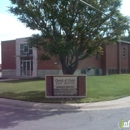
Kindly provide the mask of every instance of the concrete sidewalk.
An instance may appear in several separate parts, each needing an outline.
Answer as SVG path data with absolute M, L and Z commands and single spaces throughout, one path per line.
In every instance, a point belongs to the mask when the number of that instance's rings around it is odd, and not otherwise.
M 130 96 L 128 97 L 119 99 L 110 101 L 99 102 L 91 103 L 82 103 L 66 104 L 62 104 L 46 103 L 42 103 L 28 102 L 16 100 L 5 99 L 1 98 L 0 100 L 0 104 L 1 106 L 12 107 L 16 107 L 22 109 L 28 108 L 30 109 L 34 109 L 51 110 L 68 111 L 74 111 L 91 110 L 95 110 L 112 109 L 127 107 L 130 107 Z

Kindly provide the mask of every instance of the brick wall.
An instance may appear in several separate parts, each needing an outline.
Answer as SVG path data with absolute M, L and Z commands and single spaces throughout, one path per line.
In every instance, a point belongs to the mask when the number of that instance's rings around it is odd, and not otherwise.
M 80 61 L 78 67 L 80 69 L 85 69 L 89 67 L 94 68 L 101 68 L 102 66 L 102 56 L 99 55 L 97 59 L 96 56 L 93 56 L 84 60 Z
M 16 69 L 16 60 L 15 57 L 16 59 L 15 54 L 16 56 L 15 51 L 15 40 L 11 40 L 13 41 L 3 41 L 1 45 L 2 49 L 2 69 Z
M 50 70 L 48 69 L 56 70 L 61 68 L 61 67 L 60 63 L 57 58 L 53 57 L 52 56 L 51 60 L 44 61 L 38 60 L 38 65 L 38 69 L 43 69 Z M 38 51 L 38 58 L 39 60 L 39 57 L 42 53 L 42 51 Z
M 110 70 L 109 72 L 110 69 L 112 73 L 121 73 L 119 72 L 126 73 L 127 73 L 128 69 L 130 72 L 129 67 L 130 69 L 130 44 L 127 44 L 122 42 L 120 46 L 119 43 L 115 44 L 112 44 L 104 46 L 104 53 L 102 61 L 103 61 L 102 64 L 102 66 L 104 74 L 110 74 Z M 123 56 L 123 51 L 125 48 L 125 56 Z M 122 71 L 127 71 L 125 72 Z M 124 70 L 125 69 L 127 70 Z
M 119 51 L 119 46 L 118 42 L 117 44 L 104 45 L 103 47 L 104 53 L 102 56 L 95 57 L 97 56 L 93 56 L 84 60 L 80 61 L 77 69 L 87 69 L 88 67 L 93 68 L 99 68 L 103 70 L 103 74 L 109 74 L 109 70 L 112 69 L 117 69 L 119 73 L 119 68 L 124 69 L 129 69 L 129 73 L 130 71 L 130 44 L 125 42 L 121 44 L 120 52 Z M 2 69 L 16 69 L 16 65 L 15 48 L 15 40 L 10 40 L 12 41 L 3 41 L 1 45 L 2 49 Z M 50 59 L 52 60 L 44 61 L 45 62 L 38 60 L 38 70 L 61 70 L 61 65 L 57 58 L 53 57 Z M 123 57 L 123 49 L 125 49 L 125 57 Z M 39 51 L 38 50 L 38 55 L 39 55 L 43 52 Z M 120 57 L 119 58 L 119 53 L 120 53 Z M 121 65 L 120 63 L 121 61 Z
M 48 69 L 46 70 L 50 69 L 54 69 L 52 70 L 59 69 L 61 68 L 61 64 L 60 66 L 58 61 L 58 63 L 52 60 L 48 60 L 50 61 L 38 61 L 38 69 Z
M 111 69 L 117 69 L 118 67 L 118 44 L 109 44 L 111 45 L 106 45 L 103 47 L 104 51 L 103 58 L 102 57 L 102 62 L 103 74 L 108 74 L 109 73 L 108 70 Z
M 129 46 L 128 49 L 129 47 L 128 52 L 128 62 L 129 74 L 130 72 L 130 44 Z
M 124 44 L 126 43 L 122 44 L 121 45 L 121 53 L 120 51 L 121 55 L 121 68 L 128 68 L 129 67 L 128 63 L 129 59 L 128 61 L 129 57 L 129 54 L 128 56 L 129 52 L 129 44 Z M 125 49 L 125 56 L 123 56 L 123 49 Z
M 99 55 L 97 59 L 96 56 L 93 56 L 84 60 L 82 60 L 79 62 L 78 69 L 85 69 L 89 67 L 100 68 L 102 67 L 102 56 Z M 56 70 L 57 69 L 61 69 L 61 65 L 57 58 L 53 57 L 52 56 L 51 60 L 45 61 L 40 61 L 39 59 L 38 64 L 38 69 L 51 69 Z M 42 54 L 42 52 L 38 51 L 38 55 Z

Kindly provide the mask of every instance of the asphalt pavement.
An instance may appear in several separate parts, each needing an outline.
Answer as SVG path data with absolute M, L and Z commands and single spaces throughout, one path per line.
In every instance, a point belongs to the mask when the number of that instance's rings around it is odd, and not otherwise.
M 123 130 L 127 129 L 126 130 L 130 129 L 130 125 L 126 128 L 125 128 L 125 123 L 129 123 L 130 117 L 130 107 L 126 108 L 112 109 L 104 110 L 84 111 L 69 111 L 63 110 L 65 111 L 58 111 L 60 110 L 53 111 L 47 110 L 45 111 L 41 109 L 18 108 L 13 107 L 1 106 L 0 104 L 0 130 Z M 121 126 L 124 126 L 123 129 Z

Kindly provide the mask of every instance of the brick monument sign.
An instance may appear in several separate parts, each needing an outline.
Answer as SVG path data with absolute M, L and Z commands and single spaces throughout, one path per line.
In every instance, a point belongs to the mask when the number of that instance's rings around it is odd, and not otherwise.
M 69 98 L 86 97 L 86 75 L 81 75 L 77 76 L 73 75 L 49 75 L 51 76 L 46 76 L 46 98 L 67 98 L 67 97 Z

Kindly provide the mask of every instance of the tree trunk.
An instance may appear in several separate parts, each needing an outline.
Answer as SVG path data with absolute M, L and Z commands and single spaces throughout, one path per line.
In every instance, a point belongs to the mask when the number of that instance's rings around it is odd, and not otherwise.
M 66 62 L 66 57 L 62 57 L 64 56 L 60 57 L 60 61 L 62 66 L 62 70 L 63 74 L 69 74 L 73 75 L 76 70 L 78 66 L 78 58 L 76 58 L 76 59 L 72 64 L 68 65 Z

